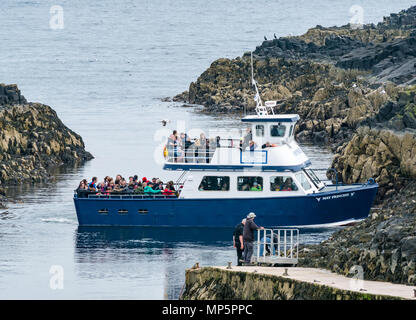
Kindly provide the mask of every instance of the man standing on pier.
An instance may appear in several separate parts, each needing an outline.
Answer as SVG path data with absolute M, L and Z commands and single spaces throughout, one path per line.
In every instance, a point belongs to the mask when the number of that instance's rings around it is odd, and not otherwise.
M 244 245 L 243 240 L 243 234 L 244 226 L 246 222 L 246 219 L 243 219 L 235 228 L 233 235 L 233 246 L 236 248 L 237 252 L 237 265 L 240 266 L 242 265 L 241 260 L 242 262 Z
M 243 234 L 244 252 L 244 261 L 247 265 L 251 262 L 251 258 L 253 253 L 254 231 L 260 229 L 265 229 L 262 227 L 258 227 L 254 222 L 254 218 L 256 217 L 255 213 L 252 212 L 248 214 L 245 225 L 244 226 Z

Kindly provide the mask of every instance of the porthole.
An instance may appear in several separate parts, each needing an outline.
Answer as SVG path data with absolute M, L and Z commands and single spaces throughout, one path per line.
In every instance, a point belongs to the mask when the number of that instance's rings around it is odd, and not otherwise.
M 106 215 L 109 213 L 109 210 L 104 208 L 105 209 L 99 209 L 98 212 L 99 214 Z
M 128 214 L 128 210 L 126 209 L 119 209 L 118 212 L 120 214 Z

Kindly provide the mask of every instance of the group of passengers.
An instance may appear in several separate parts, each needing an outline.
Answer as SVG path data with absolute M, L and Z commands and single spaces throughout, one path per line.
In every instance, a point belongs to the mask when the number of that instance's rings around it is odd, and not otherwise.
M 168 153 L 164 155 L 173 158 L 174 162 L 182 162 L 189 163 L 187 162 L 198 163 L 209 163 L 214 150 L 219 146 L 220 137 L 212 138 L 207 138 L 204 133 L 200 134 L 199 138 L 191 139 L 187 134 L 183 132 L 178 135 L 177 131 L 175 130 L 169 135 L 166 146 L 166 152 Z
M 182 132 L 178 134 L 177 130 L 173 130 L 172 134 L 168 137 L 166 146 L 165 147 L 164 156 L 171 158 L 174 162 L 187 163 L 210 163 L 210 160 L 216 148 L 221 146 L 220 142 L 222 137 L 218 136 L 214 138 L 207 138 L 203 132 L 198 138 L 191 139 L 187 133 Z M 257 144 L 252 139 L 252 132 L 250 128 L 248 128 L 244 137 L 240 139 L 239 145 L 233 145 L 233 139 L 228 139 L 228 147 L 233 147 L 238 148 L 242 151 L 253 151 L 258 148 Z M 276 145 L 267 142 L 260 147 L 263 149 L 271 147 L 276 147 Z
M 84 179 L 79 183 L 77 190 L 78 195 L 85 194 L 109 195 L 110 194 L 128 194 L 163 195 L 168 196 L 177 195 L 177 192 L 174 186 L 174 182 L 170 181 L 166 183 L 157 178 L 153 178 L 149 181 L 145 176 L 140 180 L 137 175 L 131 176 L 129 177 L 128 181 L 119 174 L 116 176 L 115 181 L 112 177 L 106 176 L 102 182 L 98 182 L 97 176 L 92 178 L 91 183 Z

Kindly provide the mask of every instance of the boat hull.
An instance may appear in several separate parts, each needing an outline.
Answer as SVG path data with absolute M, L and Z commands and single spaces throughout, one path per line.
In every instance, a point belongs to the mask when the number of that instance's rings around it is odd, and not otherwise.
M 79 225 L 84 226 L 168 226 L 177 227 L 181 226 L 198 227 L 233 227 L 250 212 L 255 212 L 257 216 L 256 223 L 265 227 L 288 226 L 317 225 L 326 224 L 353 219 L 361 219 L 367 217 L 378 188 L 377 184 L 370 185 L 368 184 L 353 188 L 301 196 L 258 198 L 243 198 L 189 199 L 144 197 L 139 199 L 132 197 L 128 199 L 116 198 L 78 198 L 74 196 L 75 206 Z

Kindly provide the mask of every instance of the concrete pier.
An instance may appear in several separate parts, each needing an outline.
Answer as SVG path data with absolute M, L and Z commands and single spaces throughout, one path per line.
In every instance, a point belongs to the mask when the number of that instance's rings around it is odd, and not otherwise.
M 287 268 L 279 267 L 241 266 L 243 267 L 234 266 L 230 269 L 221 266 L 190 269 L 186 271 L 186 288 L 182 299 L 189 299 L 280 299 L 284 300 L 297 299 L 342 300 L 368 300 L 401 299 L 416 300 L 416 286 L 410 286 L 385 282 L 362 280 L 354 278 L 350 278 L 321 269 L 293 267 Z

